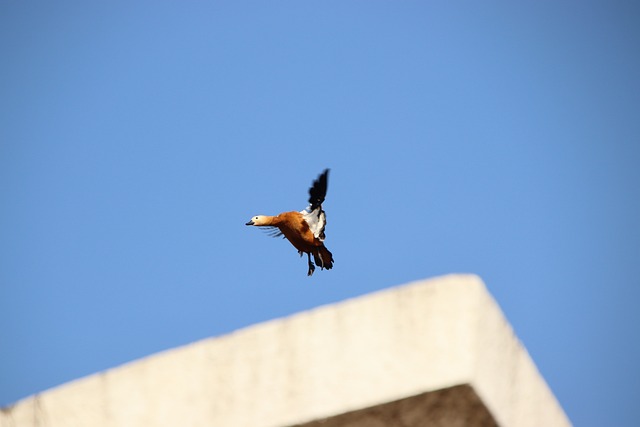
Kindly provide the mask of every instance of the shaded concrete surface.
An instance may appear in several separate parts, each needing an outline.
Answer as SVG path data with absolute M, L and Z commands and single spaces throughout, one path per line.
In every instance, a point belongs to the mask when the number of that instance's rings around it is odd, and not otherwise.
M 498 427 L 495 420 L 474 391 L 469 385 L 461 385 L 440 390 L 436 390 L 396 401 L 339 415 L 333 417 L 298 425 L 292 427 L 385 427 L 389 426 L 406 427 L 418 427 L 427 425 L 431 427 Z
M 63 385 L 28 398 L 0 411 L 0 427 L 145 426 L 341 426 L 482 426 L 547 427 L 571 425 L 566 416 L 480 279 L 472 275 L 450 275 L 393 288 L 256 325 L 224 336 L 208 339 L 167 351 Z

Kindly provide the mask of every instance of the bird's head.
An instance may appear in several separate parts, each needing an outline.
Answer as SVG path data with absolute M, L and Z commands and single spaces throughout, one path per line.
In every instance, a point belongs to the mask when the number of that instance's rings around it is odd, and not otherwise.
M 263 215 L 258 215 L 251 218 L 252 219 L 245 224 L 245 225 L 250 226 L 248 225 L 257 226 L 267 225 L 266 217 Z

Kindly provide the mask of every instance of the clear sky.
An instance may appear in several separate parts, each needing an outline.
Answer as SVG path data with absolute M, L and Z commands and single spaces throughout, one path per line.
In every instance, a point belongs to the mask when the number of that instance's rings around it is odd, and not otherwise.
M 572 421 L 579 426 L 633 426 L 640 420 L 640 309 L 640 8 L 635 1 L 528 2 L 300 1 L 134 1 L 2 1 L 0 8 L 0 406 L 74 379 L 167 349 L 289 314 L 415 280 L 456 272 L 480 274 Z M 336 259 L 335 268 L 306 278 L 307 265 L 291 245 L 243 225 L 251 216 L 305 208 L 309 184 L 326 167 L 332 168 L 327 199 L 327 245 Z

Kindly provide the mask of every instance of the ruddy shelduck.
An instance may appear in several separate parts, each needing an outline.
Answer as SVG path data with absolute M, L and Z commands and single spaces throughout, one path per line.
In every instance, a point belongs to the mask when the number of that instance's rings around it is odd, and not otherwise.
M 308 257 L 308 277 L 314 273 L 315 268 L 311 260 L 312 254 L 317 267 L 328 270 L 333 267 L 333 258 L 331 253 L 324 245 L 325 236 L 326 216 L 322 206 L 327 190 L 329 169 L 326 169 L 313 183 L 309 191 L 309 205 L 306 209 L 299 212 L 295 211 L 281 213 L 276 216 L 258 215 L 253 217 L 246 225 L 270 228 L 272 237 L 283 236 L 297 249 L 301 257 L 304 252 Z

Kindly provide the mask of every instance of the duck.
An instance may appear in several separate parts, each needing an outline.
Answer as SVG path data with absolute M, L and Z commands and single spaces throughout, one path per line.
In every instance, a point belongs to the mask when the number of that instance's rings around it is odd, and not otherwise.
M 333 268 L 333 255 L 324 244 L 325 238 L 326 214 L 322 207 L 327 191 L 329 169 L 325 169 L 312 184 L 309 190 L 309 204 L 307 208 L 301 211 L 284 212 L 274 216 L 264 215 L 253 216 L 245 225 L 250 226 L 263 227 L 273 237 L 282 236 L 296 248 L 301 258 L 306 252 L 308 260 L 308 269 L 307 276 L 312 276 L 315 270 L 315 266 L 329 270 Z M 312 255 L 315 265 L 311 260 Z

